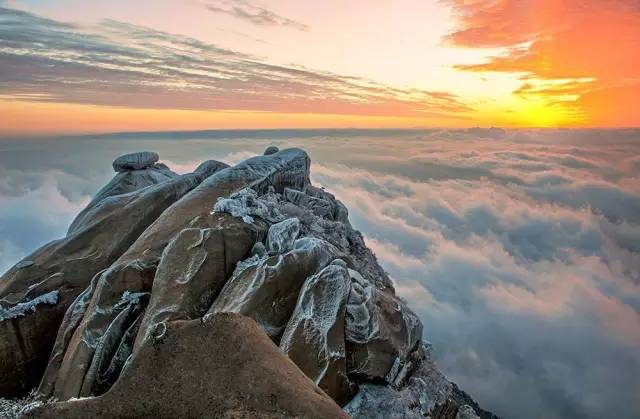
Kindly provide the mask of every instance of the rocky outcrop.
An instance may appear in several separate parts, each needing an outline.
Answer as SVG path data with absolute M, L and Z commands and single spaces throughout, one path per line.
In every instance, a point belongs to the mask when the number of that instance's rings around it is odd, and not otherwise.
M 94 215 L 80 228 L 61 239 L 52 242 L 35 251 L 6 272 L 0 279 L 0 307 L 4 310 L 13 310 L 21 305 L 30 305 L 37 309 L 25 312 L 22 316 L 11 318 L 0 315 L 0 394 L 21 395 L 36 384 L 44 369 L 55 338 L 55 334 L 66 311 L 79 294 L 88 287 L 93 277 L 114 263 L 168 207 L 198 185 L 207 173 L 195 173 L 180 176 L 132 192 L 105 198 L 87 211 Z M 58 293 L 56 303 L 37 308 L 36 303 L 44 296 L 53 292 Z
M 201 320 L 167 322 L 162 332 L 144 343 L 131 359 L 127 368 L 112 389 L 103 396 L 58 403 L 34 409 L 26 416 L 36 418 L 128 418 L 145 417 L 168 418 L 186 417 L 201 418 L 292 418 L 347 418 L 346 414 L 285 356 L 253 321 L 240 315 L 225 313 L 206 317 Z
M 86 375 L 91 366 L 108 360 L 94 360 L 95 355 L 108 357 L 109 353 L 96 352 L 102 341 L 102 337 L 112 325 L 117 325 L 119 312 L 117 308 L 125 292 L 131 294 L 150 292 L 153 284 L 156 270 L 164 249 L 170 240 L 183 229 L 188 227 L 226 229 L 228 214 L 211 214 L 212 203 L 218 198 L 226 196 L 248 186 L 263 188 L 267 185 L 280 185 L 281 189 L 290 186 L 304 187 L 308 182 L 309 162 L 305 152 L 293 148 L 271 156 L 260 156 L 231 167 L 216 172 L 164 211 L 110 267 L 100 274 L 93 295 L 82 320 L 74 331 L 66 349 L 53 389 L 53 396 L 63 400 L 92 394 L 94 375 Z M 124 329 L 112 329 L 115 341 L 123 337 Z M 253 225 L 253 241 L 262 234 L 260 226 Z M 229 264 L 234 265 L 238 260 L 229 260 Z
M 350 270 L 352 281 L 347 308 L 347 319 L 345 327 L 345 337 L 349 351 L 348 367 L 349 373 L 361 375 L 371 379 L 384 379 L 389 381 L 395 373 L 395 369 L 406 360 L 410 352 L 415 348 L 422 338 L 422 324 L 414 313 L 400 300 L 392 294 L 377 289 L 365 279 L 356 271 Z
M 152 333 L 158 324 L 168 321 L 194 319 L 204 315 L 220 292 L 228 277 L 233 271 L 236 262 L 245 256 L 254 244 L 254 230 L 244 223 L 230 217 L 217 228 L 188 228 L 181 231 L 169 244 L 164 252 L 156 273 L 152 288 L 152 297 L 141 325 L 141 331 L 138 338 L 139 342 Z
M 281 349 L 300 367 L 303 372 L 338 403 L 343 404 L 349 400 L 355 387 L 347 376 L 345 340 L 345 316 L 347 299 L 350 291 L 350 280 L 346 264 L 341 259 L 337 259 L 316 274 L 308 278 L 301 291 L 294 311 L 285 329 L 280 344 Z
M 245 267 L 237 270 L 228 281 L 210 308 L 209 313 L 232 312 L 243 314 L 252 318 L 262 326 L 268 335 L 277 340 L 284 330 L 289 319 L 295 307 L 299 292 L 305 280 L 328 264 L 338 253 L 330 244 L 314 238 L 298 239 L 293 245 L 293 249 L 283 254 L 275 255 L 258 261 L 254 264 L 245 263 Z
M 395 418 L 417 419 L 427 417 L 435 419 L 498 419 L 495 415 L 480 408 L 469 396 L 448 380 L 438 369 L 432 357 L 430 344 L 420 344 L 410 355 L 402 367 L 388 385 L 377 383 L 366 383 L 361 385 L 358 393 L 343 409 L 353 417 L 378 419 Z
M 72 234 L 39 250 L 10 270 L 0 283 L 0 338 L 0 367 L 12 377 L 0 377 L 0 396 L 15 395 L 37 384 L 42 400 L 53 395 L 59 402 L 38 407 L 29 414 L 35 417 L 342 417 L 368 417 L 461 419 L 491 417 L 438 371 L 423 340 L 422 322 L 396 294 L 392 283 L 358 232 L 349 224 L 347 208 L 331 194 L 310 184 L 308 155 L 300 149 L 279 150 L 274 147 L 233 167 L 214 161 L 205 162 L 191 174 L 179 176 L 167 171 L 168 179 L 140 187 L 122 183 L 117 176 L 160 170 L 154 153 L 127 155 L 113 163 L 120 172 L 112 181 L 115 187 L 87 208 Z M 99 257 L 67 258 L 72 239 L 81 240 L 73 252 L 98 249 Z M 118 218 L 129 221 L 129 225 L 119 227 Z M 17 379 L 21 385 L 11 387 L 10 379 Z M 116 234 L 106 241 L 109 227 Z

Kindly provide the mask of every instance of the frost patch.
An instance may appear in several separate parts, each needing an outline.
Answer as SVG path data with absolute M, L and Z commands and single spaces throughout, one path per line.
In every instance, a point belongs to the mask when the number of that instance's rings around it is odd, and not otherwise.
M 0 418 L 13 419 L 17 419 L 32 410 L 43 405 L 53 402 L 53 399 L 45 400 L 40 400 L 36 392 L 33 391 L 23 399 L 8 399 L 0 398 Z
M 59 291 L 55 290 L 37 297 L 27 302 L 19 303 L 14 306 L 7 309 L 0 307 L 0 320 L 14 319 L 25 316 L 29 312 L 36 312 L 38 306 L 43 304 L 50 305 L 54 305 L 58 303 L 59 297 Z
M 148 293 L 142 292 L 135 292 L 133 293 L 127 290 L 123 294 L 120 301 L 122 303 L 130 303 L 132 302 L 136 303 L 143 297 L 147 295 L 148 295 Z
M 259 264 L 263 261 L 268 257 L 257 254 L 255 254 L 250 257 L 244 260 L 237 262 L 236 266 L 233 272 L 231 277 L 236 277 L 249 267 L 254 266 Z
M 278 207 L 280 205 L 277 197 L 273 194 L 267 194 L 259 197 L 256 191 L 250 188 L 245 188 L 233 194 L 228 198 L 219 198 L 215 205 L 212 213 L 227 213 L 235 217 L 241 218 L 246 223 L 251 225 L 254 221 L 254 217 L 258 217 L 268 222 L 275 223 L 282 221 L 287 218 L 280 211 Z

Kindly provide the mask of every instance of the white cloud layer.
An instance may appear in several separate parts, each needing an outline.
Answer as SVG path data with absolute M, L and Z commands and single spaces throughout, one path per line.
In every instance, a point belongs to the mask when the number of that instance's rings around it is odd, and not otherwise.
M 269 144 L 304 147 L 312 155 L 312 178 L 347 204 L 353 224 L 363 232 L 368 243 L 396 282 L 397 289 L 424 320 L 424 338 L 434 343 L 440 365 L 446 373 L 485 406 L 502 416 L 523 418 L 608 417 L 630 418 L 639 416 L 640 372 L 640 192 L 640 133 L 636 131 L 509 131 L 476 129 L 463 131 L 419 131 L 404 133 L 343 132 L 340 137 L 325 132 L 283 135 L 277 132 L 222 138 L 206 133 L 185 135 L 175 142 L 151 133 L 119 138 L 52 139 L 48 142 L 0 142 L 0 269 L 4 269 L 39 245 L 64 233 L 71 218 L 109 177 L 111 159 L 122 152 L 153 149 L 177 171 L 189 171 L 201 160 L 213 158 L 233 163 L 260 152 Z

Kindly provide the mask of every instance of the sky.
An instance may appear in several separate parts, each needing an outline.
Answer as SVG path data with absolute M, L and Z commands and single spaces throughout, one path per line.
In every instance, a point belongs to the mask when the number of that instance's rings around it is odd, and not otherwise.
M 263 152 L 268 145 L 303 147 L 310 155 L 312 182 L 332 193 L 348 207 L 350 220 L 394 281 L 396 290 L 424 322 L 423 338 L 433 344 L 439 367 L 484 407 L 507 419 L 640 418 L 640 130 L 509 130 L 476 128 L 460 130 L 381 131 L 215 132 L 3 139 L 0 143 L 0 273 L 46 242 L 64 236 L 71 220 L 114 175 L 110 162 L 123 153 L 145 150 L 158 151 L 161 160 L 178 173 L 191 172 L 202 160 L 217 159 L 232 164 Z
M 633 0 L 388 0 L 353 1 L 217 0 L 54 0 L 0 0 L 0 136 L 16 135 L 227 128 L 436 127 L 638 127 L 640 122 L 637 100 L 640 94 L 640 2 Z

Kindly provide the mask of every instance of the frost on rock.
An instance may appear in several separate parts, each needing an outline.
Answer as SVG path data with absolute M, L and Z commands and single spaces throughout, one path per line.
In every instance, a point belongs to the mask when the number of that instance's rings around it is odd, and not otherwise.
M 292 250 L 284 254 L 274 255 L 246 268 L 229 278 L 219 295 L 207 313 L 232 312 L 242 314 L 252 318 L 259 324 L 271 338 L 276 339 L 281 335 L 295 308 L 299 292 L 307 278 L 319 271 L 327 265 L 337 256 L 337 250 L 328 243 L 318 239 L 306 238 L 296 240 Z
M 219 198 L 214 207 L 213 213 L 228 213 L 233 216 L 241 218 L 246 223 L 251 225 L 254 221 L 254 217 L 258 217 L 264 220 L 272 223 L 276 223 L 287 218 L 278 210 L 278 204 L 276 199 L 270 199 L 266 196 L 259 197 L 256 191 L 250 188 L 245 188 L 233 194 L 228 198 Z
M 354 230 L 348 221 L 346 208 L 332 195 L 318 188 L 309 185 L 307 192 L 290 188 L 285 188 L 282 194 L 274 192 L 273 187 L 267 193 L 259 194 L 254 188 L 245 188 L 227 198 L 220 198 L 214 208 L 214 213 L 223 212 L 242 219 L 247 223 L 253 223 L 256 217 L 270 224 L 276 224 L 285 220 L 293 218 L 299 220 L 299 230 L 298 237 L 314 237 L 327 241 L 349 257 L 351 264 L 379 289 L 394 289 L 391 280 L 378 264 L 374 254 L 367 248 L 362 236 L 358 231 Z M 273 249 L 269 249 L 270 255 Z
M 18 419 L 32 410 L 36 408 L 45 405 L 53 400 L 49 400 L 43 401 L 35 391 L 34 391 L 22 399 L 10 399 L 0 398 L 0 418 L 7 419 Z
M 122 172 L 145 169 L 158 161 L 159 157 L 157 153 L 145 151 L 143 152 L 139 152 L 122 155 L 114 160 L 112 164 L 114 171 L 118 172 Z
M 346 354 L 344 338 L 344 320 L 347 298 L 350 292 L 348 271 L 341 260 L 337 259 L 306 281 L 300 293 L 296 307 L 282 336 L 280 347 L 300 369 L 330 396 L 340 404 L 347 402 L 353 394 L 352 385 L 346 374 Z
M 350 271 L 352 280 L 351 289 L 347 306 L 346 329 L 345 337 L 350 354 L 348 361 L 348 372 L 388 381 L 396 376 L 399 369 L 398 362 L 404 362 L 410 353 L 422 338 L 422 325 L 419 319 L 408 306 L 395 296 L 377 289 L 355 271 Z
M 95 234 L 76 244 L 84 253 L 72 252 L 51 276 L 49 264 L 31 256 L 11 270 L 16 275 L 30 275 L 35 279 L 11 290 L 11 304 L 3 294 L 0 320 L 22 316 L 45 304 L 36 314 L 19 320 L 33 337 L 55 332 L 50 326 L 39 326 L 51 312 L 68 310 L 59 327 L 56 342 L 41 351 L 50 361 L 44 376 L 38 376 L 42 398 L 53 396 L 62 401 L 87 396 L 87 400 L 55 404 L 71 413 L 85 402 L 117 406 L 131 400 L 134 407 L 146 409 L 145 396 L 155 397 L 161 412 L 181 404 L 173 402 L 175 380 L 169 380 L 163 397 L 157 397 L 157 366 L 167 366 L 166 373 L 196 384 L 210 377 L 201 369 L 216 359 L 232 369 L 225 385 L 237 384 L 233 362 L 226 356 L 244 347 L 252 357 L 264 350 L 250 345 L 221 346 L 228 352 L 193 350 L 192 343 L 207 346 L 229 340 L 219 335 L 203 335 L 206 325 L 238 313 L 251 318 L 262 328 L 261 339 L 281 357 L 284 352 L 297 366 L 296 373 L 303 373 L 355 418 L 411 418 L 458 419 L 494 418 L 443 376 L 430 358 L 429 347 L 422 343 L 422 323 L 395 292 L 393 285 L 358 231 L 348 221 L 348 210 L 333 194 L 309 184 L 310 161 L 305 151 L 268 149 L 265 156 L 253 157 L 231 168 L 217 161 L 204 162 L 194 173 L 179 177 L 155 162 L 153 155 L 126 156 L 116 166 L 124 171 L 116 175 L 118 187 L 142 188 L 145 182 L 155 184 L 130 195 L 106 198 L 87 214 L 87 222 L 97 225 L 96 217 L 119 215 L 118 208 L 131 205 L 135 217 L 151 208 L 148 223 L 137 223 L 131 237 L 115 234 L 119 250 L 93 269 L 93 258 L 111 248 L 95 248 L 85 243 L 103 239 Z M 94 278 L 76 300 L 77 293 L 67 295 L 63 274 L 84 286 L 89 278 Z M 111 224 L 98 232 L 111 244 L 114 228 L 131 223 L 114 216 Z M 0 416 L 13 417 L 20 414 L 20 401 L 12 405 L 0 399 Z M 164 347 L 171 362 L 145 362 Z M 0 355 L 18 353 L 18 338 L 10 345 L 0 346 Z M 173 194 L 164 206 L 136 198 L 153 194 L 154 200 Z M 191 387 L 177 386 L 187 390 L 178 400 L 201 400 Z M 188 343 L 177 336 L 191 321 L 193 326 L 187 336 L 199 338 Z M 21 355 L 2 362 L 15 370 L 26 356 Z M 117 388 L 137 373 L 140 378 L 118 395 Z M 248 381 L 257 382 L 251 371 L 264 370 L 265 363 L 249 371 Z M 249 319 L 231 323 L 231 338 L 237 334 L 236 327 Z M 188 375 L 174 361 L 194 369 Z M 156 174 L 171 178 L 158 185 Z M 141 182 L 126 183 L 124 177 L 135 177 Z M 45 265 L 47 279 L 36 269 Z M 5 330 L 13 331 L 15 325 L 7 321 Z M 76 268 L 77 260 L 91 260 L 87 263 Z M 292 402 L 299 406 L 307 401 L 297 398 Z M 133 416 L 129 405 L 124 416 Z M 312 385 L 315 394 L 325 394 Z M 266 380 L 268 389 L 275 384 Z
M 276 254 L 285 252 L 291 250 L 292 246 L 300 231 L 300 221 L 296 218 L 290 218 L 272 225 L 268 231 L 266 243 L 266 248 L 269 254 Z
M 14 319 L 20 317 L 22 317 L 29 312 L 36 312 L 37 306 L 45 304 L 46 305 L 54 305 L 58 303 L 59 297 L 59 291 L 55 290 L 39 296 L 29 301 L 21 303 L 7 309 L 0 307 L 0 320 Z
M 127 290 L 123 292 L 120 302 L 126 305 L 127 304 L 134 303 L 138 303 L 140 299 L 149 296 L 149 293 L 143 292 L 131 292 Z

